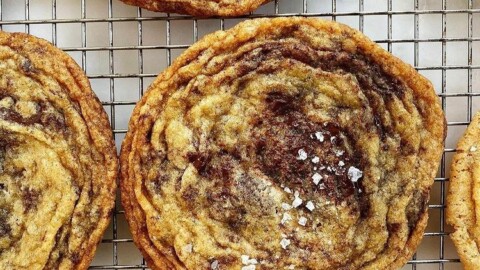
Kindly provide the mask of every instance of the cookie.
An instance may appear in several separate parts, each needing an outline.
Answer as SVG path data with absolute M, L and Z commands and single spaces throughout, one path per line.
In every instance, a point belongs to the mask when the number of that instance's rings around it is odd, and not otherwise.
M 200 17 L 221 16 L 234 16 L 245 15 L 271 0 L 120 0 L 127 4 L 141 7 L 148 10 L 160 12 L 187 14 Z
M 412 68 L 381 48 L 359 32 L 339 23 L 307 18 L 276 18 L 245 21 L 228 31 L 220 31 L 207 36 L 188 49 L 165 71 L 158 76 L 134 110 L 121 151 L 121 189 L 122 201 L 134 240 L 153 269 L 398 269 L 410 259 L 422 237 L 426 225 L 429 194 L 443 149 L 445 118 L 430 82 Z
M 81 69 L 68 55 L 44 40 L 23 33 L 8 33 L 0 31 L 0 269 L 87 269 L 105 229 L 109 222 L 114 200 L 118 162 L 109 123 L 101 104 L 91 89 L 89 82 Z
M 477 113 L 468 127 L 465 133 L 458 143 L 457 151 L 453 157 L 451 167 L 448 193 L 447 198 L 446 218 L 447 223 L 453 227 L 453 231 L 450 236 L 456 247 L 461 260 L 466 270 L 473 270 L 480 269 L 480 225 L 478 222 L 478 213 L 480 197 L 480 142 L 479 138 L 480 132 L 480 113 Z

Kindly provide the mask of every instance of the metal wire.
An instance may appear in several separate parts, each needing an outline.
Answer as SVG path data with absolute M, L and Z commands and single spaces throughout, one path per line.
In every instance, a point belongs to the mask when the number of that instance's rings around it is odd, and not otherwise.
M 420 4 L 425 4 L 425 0 L 410 0 L 412 8 L 408 10 L 396 10 L 394 5 L 406 0 L 387 0 L 384 10 L 368 10 L 365 4 L 373 2 L 368 0 L 358 0 L 358 10 L 350 11 L 341 11 L 348 1 L 335 0 L 273 0 L 264 11 L 230 19 L 209 19 L 170 14 L 156 14 L 132 7 L 122 9 L 137 10 L 132 16 L 116 16 L 114 8 L 123 5 L 115 0 L 108 0 L 108 14 L 99 18 L 88 18 L 88 6 L 93 4 L 93 0 L 80 0 L 78 18 L 60 18 L 63 10 L 58 8 L 59 4 L 68 2 L 75 7 L 78 1 L 40 0 L 46 5 L 51 5 L 51 18 L 32 18 L 31 7 L 34 1 L 24 0 L 23 10 L 24 18 L 6 19 L 8 5 L 13 5 L 13 0 L 0 0 L 0 29 L 7 30 L 14 26 L 17 32 L 19 27 L 24 27 L 24 31 L 30 34 L 35 26 L 51 25 L 50 41 L 56 45 L 60 43 L 59 26 L 80 25 L 79 38 L 81 46 L 59 46 L 76 58 L 91 80 L 103 80 L 108 82 L 105 89 L 109 97 L 101 100 L 110 116 L 112 129 L 118 145 L 126 132 L 126 126 L 117 125 L 118 119 L 128 118 L 125 108 L 133 107 L 138 99 L 144 94 L 144 89 L 161 70 L 160 68 L 154 72 L 146 68 L 147 53 L 158 52 L 164 55 L 165 66 L 170 65 L 175 54 L 191 45 L 191 42 L 173 42 L 187 33 L 176 31 L 174 24 L 178 22 L 192 22 L 192 43 L 200 38 L 200 24 L 218 20 L 218 29 L 225 29 L 227 25 L 235 20 L 262 17 L 297 16 L 330 18 L 336 20 L 353 17 L 358 19 L 358 30 L 365 31 L 367 19 L 382 16 L 386 17 L 386 38 L 374 39 L 377 43 L 386 45 L 386 49 L 394 51 L 394 45 L 412 45 L 413 51 L 412 63 L 419 72 L 439 72 L 441 79 L 438 95 L 447 116 L 447 123 L 450 128 L 464 128 L 471 120 L 476 97 L 480 97 L 480 89 L 474 89 L 475 72 L 480 70 L 480 61 L 474 61 L 474 44 L 480 42 L 480 36 L 475 36 L 474 25 L 480 27 L 479 20 L 475 21 L 474 17 L 480 18 L 480 7 L 474 5 L 474 0 L 467 0 L 467 7 L 448 9 L 447 0 L 441 0 L 441 6 L 434 9 L 421 9 Z M 448 185 L 448 157 L 456 151 L 454 147 L 446 145 L 439 173 L 432 191 L 439 199 L 428 206 L 431 213 L 438 212 L 430 221 L 434 230 L 428 228 L 423 242 L 438 242 L 428 247 L 420 246 L 417 253 L 404 269 L 462 269 L 457 256 L 448 244 L 449 229 L 446 225 L 444 215 L 446 190 Z M 145 261 L 134 247 L 125 223 L 124 212 L 121 208 L 116 206 L 113 215 L 112 224 L 98 250 L 98 257 L 94 261 L 90 269 L 146 269 Z M 441 37 L 421 37 L 421 16 L 441 16 Z M 127 45 L 116 42 L 116 31 L 122 31 L 121 27 L 113 27 L 120 23 L 136 23 L 137 45 Z M 447 32 L 450 15 L 467 14 L 466 24 L 468 32 L 465 36 L 448 37 Z M 406 27 L 413 32 L 413 38 L 394 38 L 392 27 L 397 16 L 413 16 L 413 24 Z M 119 52 L 136 52 L 138 69 L 135 73 L 118 71 L 116 65 Z M 441 44 L 440 64 L 425 64 L 421 62 L 420 45 Z M 465 64 L 449 64 L 448 44 L 466 43 L 468 58 Z M 103 23 L 107 25 L 108 44 L 104 46 L 90 46 L 88 35 L 97 23 Z M 165 24 L 165 42 L 146 43 L 147 31 L 154 26 L 146 24 L 154 22 Z M 447 89 L 448 73 L 453 71 L 467 71 L 467 84 L 465 88 Z M 120 95 L 122 79 L 138 80 L 137 89 L 138 96 L 136 100 L 127 100 Z M 449 117 L 449 104 L 462 97 L 467 100 L 464 120 Z M 97 63 L 93 57 L 89 57 L 88 53 L 107 53 L 108 68 L 106 72 L 91 73 L 88 68 Z M 298 2 L 298 7 L 301 13 L 280 13 L 284 6 L 294 1 Z M 319 1 L 326 6 L 330 6 L 330 11 L 321 12 L 312 11 L 313 1 Z M 425 256 L 427 248 L 432 249 Z

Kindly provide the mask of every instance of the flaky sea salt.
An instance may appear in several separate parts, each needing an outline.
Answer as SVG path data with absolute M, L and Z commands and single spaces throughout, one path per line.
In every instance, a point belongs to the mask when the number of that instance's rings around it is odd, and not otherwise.
M 320 183 L 319 188 L 320 189 L 322 190 L 326 188 L 327 187 L 323 184 L 325 183 Z
M 216 260 L 212 262 L 210 267 L 211 267 L 212 270 L 217 270 L 219 266 L 219 262 Z
M 183 249 L 184 252 L 191 253 L 193 250 L 193 246 L 192 244 L 188 244 L 184 246 Z
M 285 238 L 284 238 L 280 241 L 280 245 L 281 245 L 283 249 L 286 249 L 291 242 L 289 239 Z
M 256 268 L 256 266 L 254 265 L 247 265 L 249 266 L 244 266 L 240 269 L 243 270 L 255 270 Z
M 287 211 L 291 209 L 293 207 L 291 205 L 286 203 L 282 203 L 282 205 L 281 205 L 283 210 L 287 210 Z
M 315 208 L 314 204 L 312 203 L 314 202 L 308 201 L 306 205 L 307 206 L 305 207 L 311 211 L 313 211 Z
M 243 265 L 248 265 L 257 264 L 258 262 L 257 260 L 253 258 L 251 260 L 250 257 L 247 255 L 241 255 L 241 260 Z
M 288 213 L 284 213 L 281 221 L 281 224 L 284 224 L 289 221 L 293 219 L 291 217 Z
M 342 161 L 339 161 L 338 165 L 341 167 L 342 167 L 346 164 Z
M 284 189 L 285 192 L 291 194 L 292 192 L 290 188 L 286 187 Z
M 299 206 L 303 203 L 303 200 L 300 198 L 298 197 L 300 196 L 296 195 L 293 202 L 292 201 L 292 206 L 293 208 L 297 208 Z
M 307 222 L 307 218 L 303 217 L 300 217 L 298 221 L 298 224 L 302 226 L 305 226 Z
M 322 180 L 322 176 L 318 173 L 316 173 L 312 176 L 313 182 L 315 185 L 319 185 L 317 184 Z
M 352 166 L 348 168 L 348 177 L 351 181 L 355 183 L 356 182 L 363 176 L 363 172 L 357 168 Z
M 316 131 L 315 136 L 317 139 L 318 140 L 321 142 L 325 141 L 324 140 L 324 136 L 322 132 L 317 132 Z
M 298 152 L 297 160 L 305 160 L 309 157 L 308 156 L 304 149 L 299 149 Z
M 317 164 L 320 160 L 318 156 L 314 156 L 316 157 L 312 158 L 312 163 Z
M 475 146 L 471 146 L 470 151 L 470 152 L 474 152 L 477 151 L 477 147 Z

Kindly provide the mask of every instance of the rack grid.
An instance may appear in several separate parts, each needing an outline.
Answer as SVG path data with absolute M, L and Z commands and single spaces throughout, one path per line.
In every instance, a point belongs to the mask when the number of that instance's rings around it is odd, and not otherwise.
M 445 222 L 445 197 L 447 192 L 450 160 L 455 151 L 456 142 L 471 120 L 473 113 L 480 109 L 480 0 L 274 0 L 249 15 L 232 18 L 199 18 L 172 14 L 156 13 L 125 5 L 117 0 L 0 0 L 0 30 L 30 33 L 48 40 L 71 55 L 84 70 L 91 81 L 92 87 L 101 100 L 109 116 L 118 149 L 125 135 L 129 118 L 133 107 L 156 76 L 174 60 L 179 54 L 204 35 L 214 31 L 227 29 L 243 20 L 260 17 L 296 16 L 315 17 L 343 22 L 365 33 L 383 47 L 412 65 L 433 82 L 443 109 L 446 113 L 449 131 L 440 168 L 433 187 L 429 208 L 430 218 L 424 238 L 416 254 L 403 269 L 462 269 L 459 260 L 449 236 L 450 229 Z M 132 242 L 122 207 L 117 200 L 111 223 L 98 250 L 90 269 L 147 269 L 145 262 Z

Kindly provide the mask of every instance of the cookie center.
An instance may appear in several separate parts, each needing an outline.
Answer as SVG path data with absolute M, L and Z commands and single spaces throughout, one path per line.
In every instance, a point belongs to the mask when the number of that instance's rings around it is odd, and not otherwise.
M 306 115 L 301 112 L 301 97 L 288 96 L 282 93 L 272 92 L 266 97 L 267 111 L 263 118 L 258 120 L 254 129 L 254 141 L 253 145 L 256 158 L 256 164 L 260 170 L 279 186 L 298 191 L 302 194 L 307 194 L 311 197 L 326 196 L 330 201 L 340 202 L 360 190 L 357 182 L 362 168 L 357 168 L 356 159 L 348 150 L 349 138 L 333 123 L 316 123 L 308 119 Z M 355 170 L 359 174 L 352 175 Z

